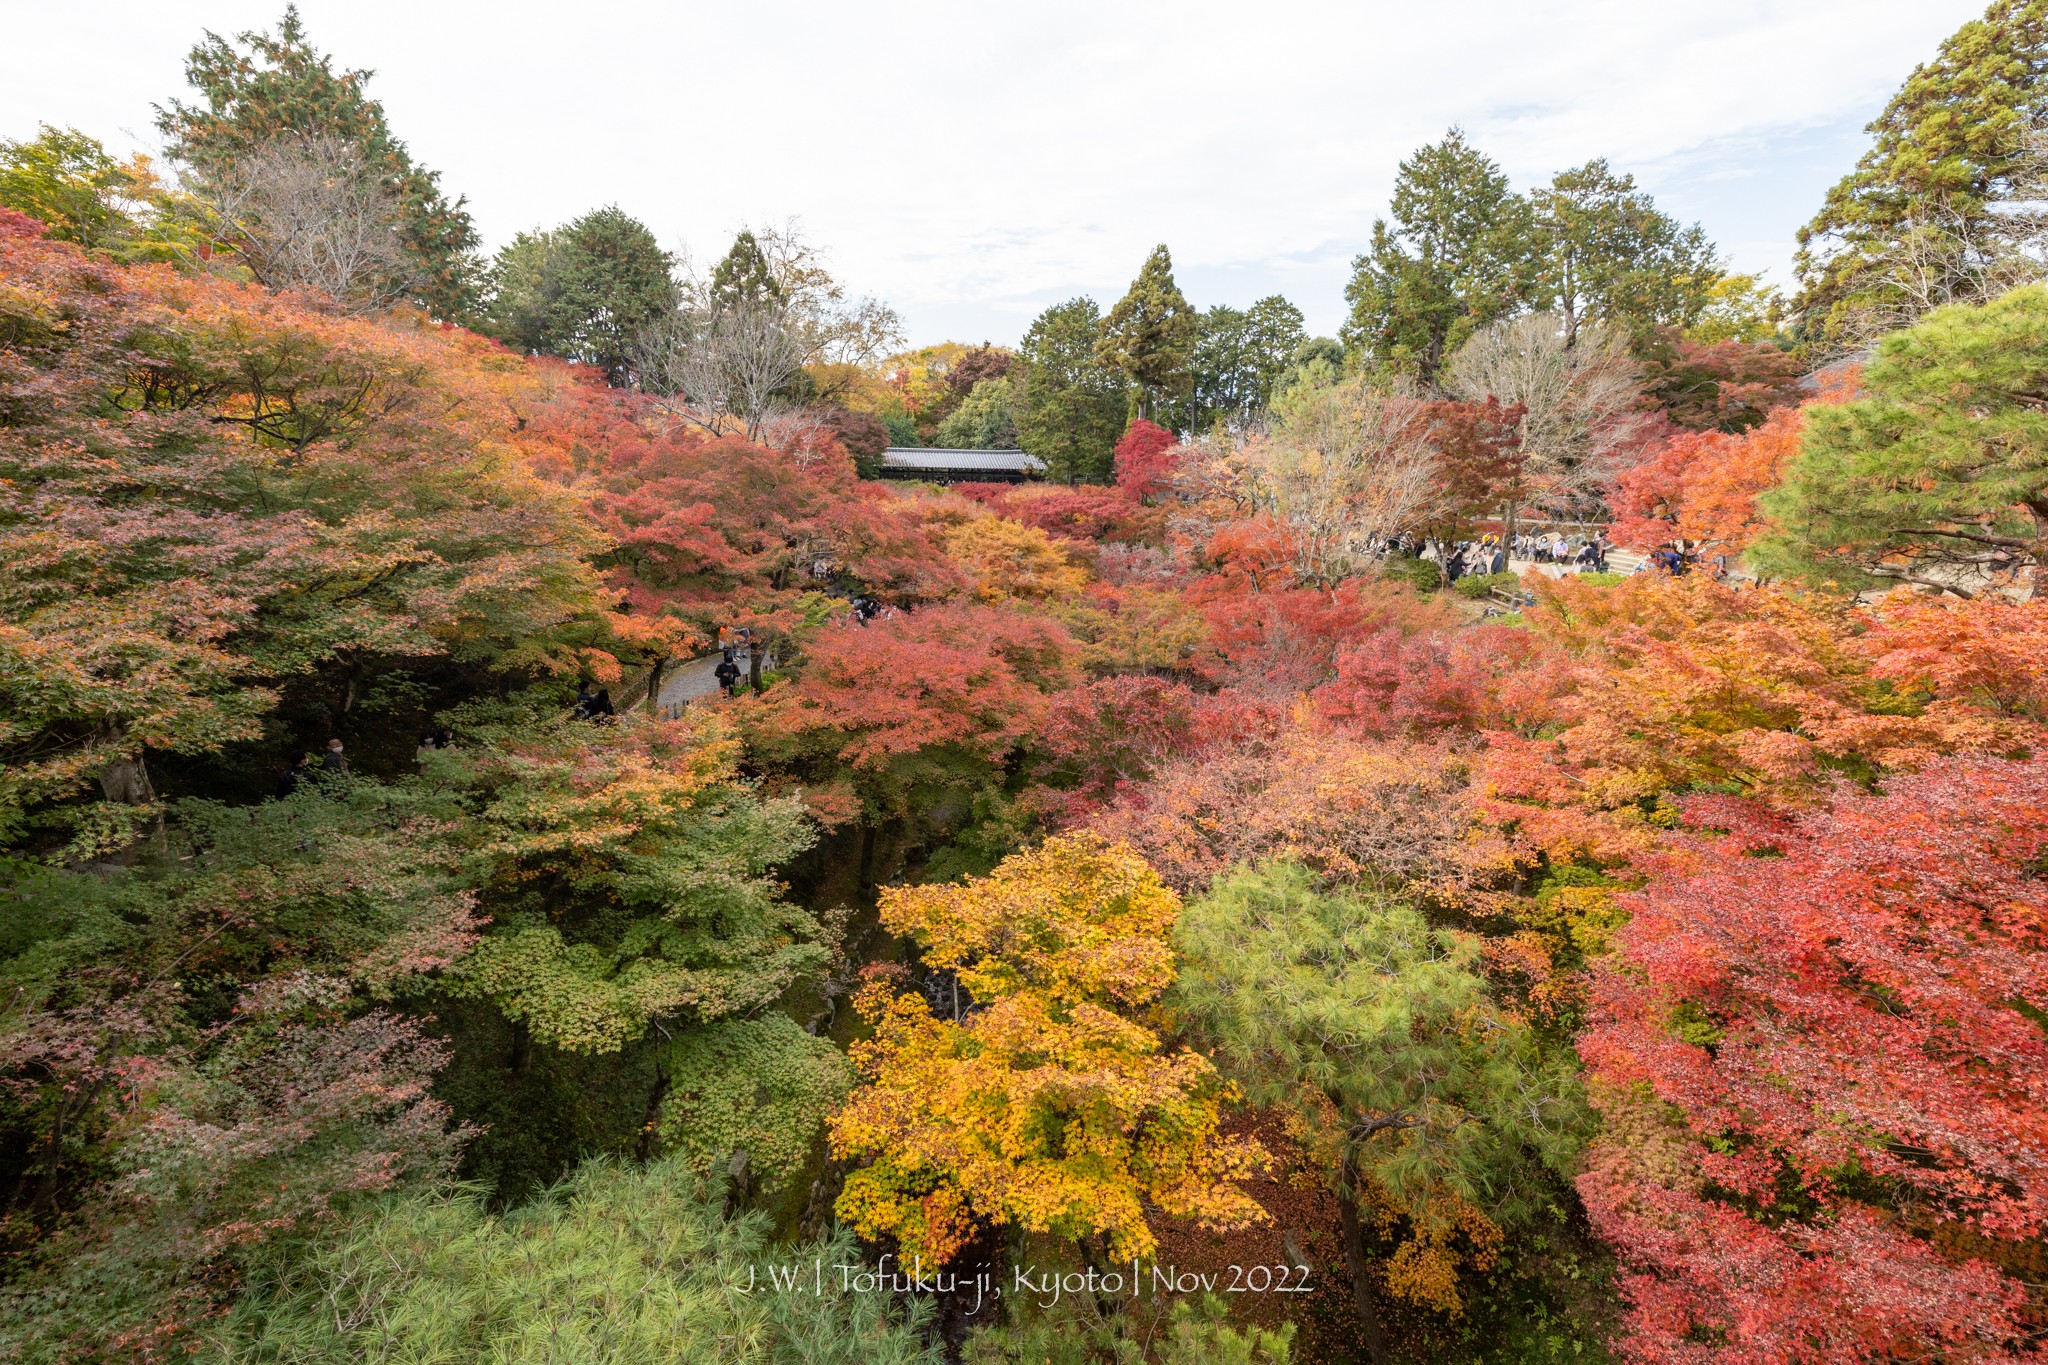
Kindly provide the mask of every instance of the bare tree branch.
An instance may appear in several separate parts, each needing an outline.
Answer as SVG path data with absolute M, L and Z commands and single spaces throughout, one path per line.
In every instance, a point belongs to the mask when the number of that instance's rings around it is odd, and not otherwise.
M 320 296 L 344 311 L 361 312 L 384 308 L 411 290 L 417 272 L 399 236 L 400 205 L 397 196 L 351 142 L 324 136 L 280 136 L 249 149 L 191 167 L 196 199 L 219 246 L 239 258 L 265 287 Z
M 1620 336 L 1600 327 L 1581 327 L 1574 343 L 1567 344 L 1562 321 L 1553 314 L 1537 313 L 1500 321 L 1478 333 L 1450 360 L 1447 386 L 1456 397 L 1473 402 L 1496 396 L 1503 405 L 1522 404 L 1521 447 L 1528 457 L 1523 472 L 1531 503 L 1563 519 L 1587 519 L 1600 511 L 1597 499 L 1643 442 L 1647 418 L 1641 410 L 1640 374 Z
M 1360 379 L 1325 388 L 1295 392 L 1270 434 L 1250 438 L 1239 450 L 1254 501 L 1294 531 L 1297 573 L 1303 580 L 1335 581 L 1391 538 L 1437 512 L 1443 493 L 1436 454 L 1428 444 L 1421 416 L 1422 401 L 1412 395 L 1377 391 Z
M 648 335 L 642 346 L 643 385 L 666 398 L 672 418 L 721 434 L 736 432 L 758 441 L 770 416 L 783 404 L 779 397 L 803 369 L 816 365 L 862 365 L 902 342 L 900 318 L 884 304 L 865 298 L 850 303 L 817 250 L 805 242 L 793 223 L 756 233 L 775 288 L 765 298 L 717 299 L 707 276 L 696 273 L 684 256 L 685 302 L 674 318 Z

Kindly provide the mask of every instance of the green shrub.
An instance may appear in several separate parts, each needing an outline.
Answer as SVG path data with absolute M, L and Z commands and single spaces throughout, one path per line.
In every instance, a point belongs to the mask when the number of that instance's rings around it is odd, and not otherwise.
M 1520 574 L 1514 572 L 1505 571 L 1498 573 L 1467 575 L 1452 585 L 1455 592 L 1466 598 L 1476 600 L 1486 597 L 1496 588 L 1518 590 L 1521 586 Z
M 1442 587 L 1442 575 L 1437 565 L 1430 561 L 1413 558 L 1390 558 L 1381 565 L 1382 575 L 1395 581 L 1405 583 L 1421 594 L 1433 592 Z
M 890 444 L 900 448 L 918 448 L 922 445 L 914 420 L 905 414 L 888 414 L 882 419 L 889 432 Z
M 1174 1303 L 1164 1316 L 1154 1319 L 1129 1310 L 1104 1312 L 1070 1301 L 1049 1312 L 1032 1304 L 1009 1304 L 1008 1319 L 976 1330 L 963 1346 L 963 1365 L 1142 1365 L 1149 1360 L 1159 1365 L 1290 1365 L 1296 1325 L 1284 1322 L 1277 1330 L 1246 1323 L 1241 1331 L 1229 1325 L 1226 1301 L 1216 1294 L 1205 1294 L 1199 1303 L 1187 1298 Z

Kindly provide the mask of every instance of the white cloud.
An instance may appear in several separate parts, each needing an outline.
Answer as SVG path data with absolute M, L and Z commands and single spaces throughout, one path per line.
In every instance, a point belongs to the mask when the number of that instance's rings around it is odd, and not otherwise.
M 1597 155 L 1631 171 L 1673 211 L 1699 220 L 1741 267 L 1785 273 L 1793 233 L 1862 145 L 1857 128 L 1982 0 L 1727 0 L 1713 8 L 1632 0 L 1440 0 L 1433 4 L 1272 0 L 1264 5 L 1047 0 L 1019 7 L 913 3 L 470 4 L 388 0 L 303 0 L 311 36 L 346 65 L 371 67 L 396 131 L 470 203 L 489 241 L 614 201 L 702 257 L 716 255 L 739 224 L 799 217 L 853 286 L 895 302 L 919 340 L 1015 338 L 1040 306 L 1082 291 L 1112 301 L 1156 241 L 1169 242 L 1187 292 L 1199 305 L 1287 292 L 1321 331 L 1336 327 L 1348 263 L 1384 206 L 1398 160 L 1457 122 L 1523 186 Z M 39 119 L 78 126 L 118 145 L 148 143 L 151 103 L 181 92 L 180 60 L 203 27 L 228 32 L 271 24 L 281 6 L 240 0 L 173 6 L 114 0 L 63 8 L 8 0 L 0 62 L 0 135 L 25 136 Z

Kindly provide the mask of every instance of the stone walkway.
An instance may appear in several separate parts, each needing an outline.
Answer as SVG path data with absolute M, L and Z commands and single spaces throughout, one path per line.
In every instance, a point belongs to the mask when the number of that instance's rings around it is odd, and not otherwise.
M 715 694 L 720 689 L 715 672 L 722 654 L 714 652 L 704 656 L 671 665 L 664 675 L 657 704 L 663 712 L 675 710 L 693 701 Z M 735 657 L 744 679 L 749 662 L 747 651 L 740 650 Z M 773 656 L 764 656 L 764 670 L 773 667 Z

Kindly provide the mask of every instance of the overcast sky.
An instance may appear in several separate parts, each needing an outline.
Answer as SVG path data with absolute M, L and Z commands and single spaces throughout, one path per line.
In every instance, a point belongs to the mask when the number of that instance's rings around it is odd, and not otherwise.
M 1029 0 L 1029 4 L 556 1 L 302 0 L 311 38 L 345 65 L 370 68 L 395 133 L 469 205 L 488 245 L 614 201 L 699 258 L 718 256 L 740 225 L 796 218 L 852 289 L 895 304 L 913 340 L 1014 341 L 1041 307 L 1083 292 L 1112 303 L 1157 241 L 1171 245 L 1182 288 L 1198 307 L 1285 293 L 1319 333 L 1335 331 L 1350 263 L 1385 206 L 1399 160 L 1457 123 L 1524 188 L 1597 155 L 1634 174 L 1668 212 L 1703 225 L 1736 267 L 1787 281 L 1794 232 L 1866 145 L 1862 127 L 1943 37 L 1983 9 L 1983 0 L 1401 0 L 1121 3 L 1117 0 Z M 205 28 L 228 34 L 273 23 L 283 0 L 0 0 L 0 137 L 32 136 L 38 121 L 75 126 L 122 150 L 154 146 L 151 105 L 183 91 L 182 56 Z

